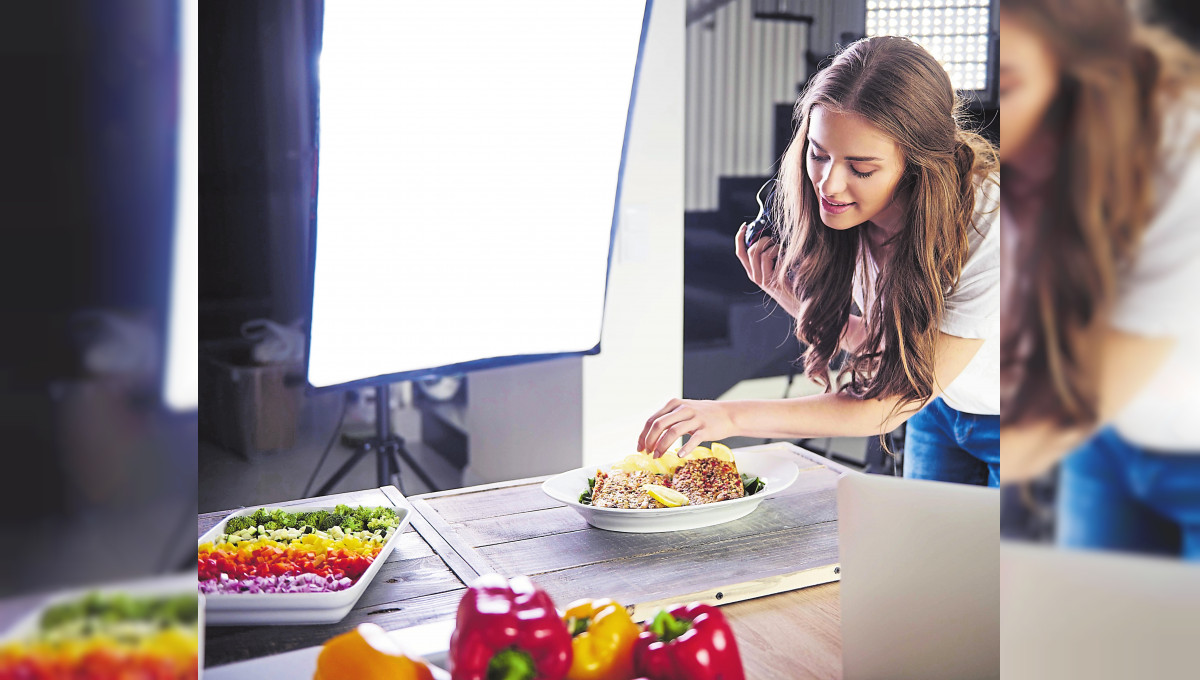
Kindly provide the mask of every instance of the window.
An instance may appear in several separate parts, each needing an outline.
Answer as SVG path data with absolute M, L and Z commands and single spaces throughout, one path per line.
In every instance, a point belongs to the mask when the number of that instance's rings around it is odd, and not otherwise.
M 947 69 L 954 87 L 959 90 L 988 91 L 989 73 L 990 0 L 867 0 L 866 31 L 867 36 L 888 35 L 908 37 L 929 50 Z

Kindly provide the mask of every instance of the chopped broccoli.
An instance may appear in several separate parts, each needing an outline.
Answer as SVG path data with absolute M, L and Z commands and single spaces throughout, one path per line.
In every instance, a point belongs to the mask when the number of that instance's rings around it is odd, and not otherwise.
M 349 516 L 344 519 L 341 524 L 342 529 L 347 532 L 355 532 L 362 531 L 365 526 L 361 519 L 356 516 Z
M 329 514 L 325 511 L 315 511 L 308 514 L 303 523 L 304 526 L 310 526 L 315 529 L 321 529 L 325 519 Z
M 327 530 L 331 529 L 335 526 L 339 526 L 345 519 L 341 514 L 334 514 L 327 514 L 321 522 L 321 530 Z
M 396 517 L 380 517 L 370 520 L 367 525 L 367 528 L 372 531 L 381 530 L 385 530 L 389 528 L 395 528 L 398 524 Z
M 235 516 L 229 518 L 224 529 L 225 533 L 233 533 L 257 526 L 250 516 Z
M 271 514 L 264 508 L 259 508 L 251 516 L 255 525 L 263 525 L 272 520 Z
M 263 526 L 266 531 L 276 531 L 282 527 L 274 520 L 269 520 L 271 521 L 266 522 Z
M 345 516 L 353 514 L 353 510 L 347 505 L 343 504 L 340 504 L 335 507 L 334 513 Z

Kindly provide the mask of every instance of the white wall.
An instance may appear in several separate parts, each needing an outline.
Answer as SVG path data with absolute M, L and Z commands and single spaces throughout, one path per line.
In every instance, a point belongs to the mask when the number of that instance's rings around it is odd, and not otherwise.
M 738 0 L 716 10 L 713 14 L 686 28 L 686 50 L 687 210 L 716 210 L 719 206 L 718 181 L 721 176 L 766 176 L 774 173 L 774 147 L 775 104 L 795 102 L 798 86 L 806 77 L 805 54 L 808 30 L 803 24 L 754 19 L 752 0 Z M 828 11 L 823 3 L 816 8 Z
M 472 373 L 469 379 L 469 404 L 466 418 L 470 439 L 470 460 L 463 482 L 471 484 L 541 475 L 610 460 L 632 452 L 644 420 L 664 402 L 682 392 L 682 303 L 684 82 L 685 24 L 684 0 L 655 0 L 641 67 L 639 85 L 627 151 L 621 208 L 609 284 L 600 354 Z

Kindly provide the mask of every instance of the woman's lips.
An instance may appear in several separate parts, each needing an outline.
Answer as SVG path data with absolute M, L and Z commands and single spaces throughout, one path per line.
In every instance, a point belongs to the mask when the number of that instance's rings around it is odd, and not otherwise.
M 821 207 L 825 212 L 833 214 L 840 214 L 845 212 L 855 205 L 854 203 L 839 204 L 835 204 L 831 202 L 823 196 L 820 196 Z

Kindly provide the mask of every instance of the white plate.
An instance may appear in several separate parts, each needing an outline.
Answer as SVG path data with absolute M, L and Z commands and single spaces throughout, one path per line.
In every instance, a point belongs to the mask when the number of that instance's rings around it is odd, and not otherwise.
M 338 622 L 349 613 L 390 554 L 398 538 L 409 523 L 409 508 L 392 507 L 401 522 L 366 571 L 354 585 L 346 590 L 329 593 L 274 593 L 206 594 L 206 618 L 209 625 L 323 624 Z M 281 509 L 291 513 L 321 510 L 333 511 L 333 505 L 290 505 L 285 506 L 255 506 L 242 509 L 231 514 L 199 538 L 198 543 L 214 542 L 220 537 L 229 518 L 252 514 L 262 507 L 268 510 Z
M 598 528 L 619 532 L 636 533 L 652 533 L 684 530 L 720 524 L 741 518 L 754 511 L 764 499 L 787 488 L 796 480 L 799 471 L 792 459 L 764 451 L 735 451 L 734 456 L 739 473 L 761 478 L 767 484 L 762 491 L 751 496 L 701 505 L 652 509 L 621 509 L 596 507 L 579 503 L 578 498 L 588 487 L 587 480 L 595 476 L 596 467 L 581 468 L 560 474 L 545 481 L 542 487 L 546 494 L 574 509 L 590 524 Z M 610 466 L 599 466 L 607 472 Z

